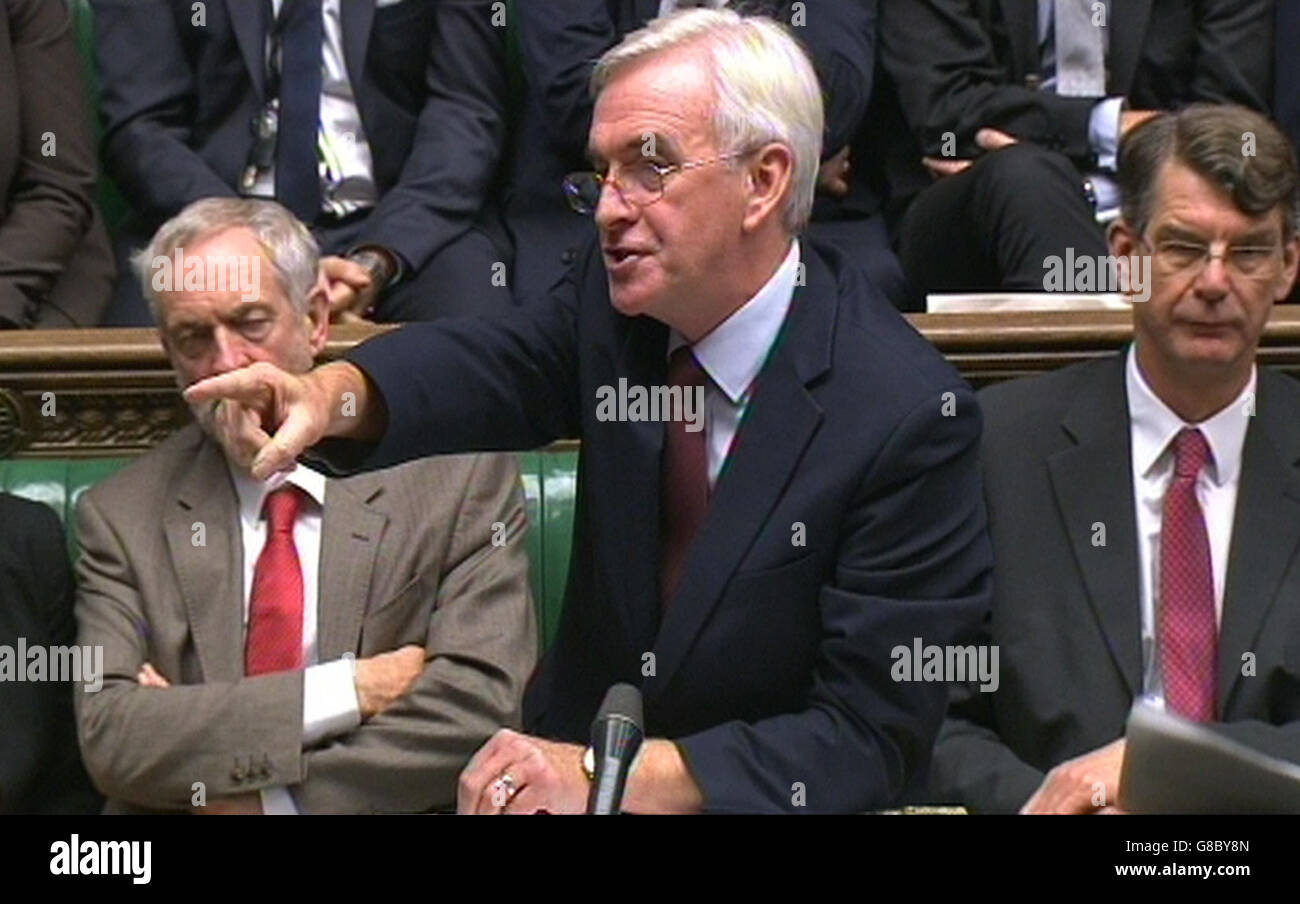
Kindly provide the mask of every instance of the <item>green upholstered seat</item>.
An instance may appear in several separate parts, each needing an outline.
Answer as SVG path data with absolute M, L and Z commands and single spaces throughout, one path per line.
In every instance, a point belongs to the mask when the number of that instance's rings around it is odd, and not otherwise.
M 543 643 L 549 646 L 558 625 L 568 571 L 575 503 L 577 452 L 548 450 L 517 455 L 526 495 L 529 528 L 526 540 L 532 586 Z M 77 555 L 75 507 L 80 496 L 94 483 L 110 475 L 130 460 L 125 458 L 69 459 L 20 459 L 0 460 L 0 490 L 47 504 L 63 521 L 72 559 Z

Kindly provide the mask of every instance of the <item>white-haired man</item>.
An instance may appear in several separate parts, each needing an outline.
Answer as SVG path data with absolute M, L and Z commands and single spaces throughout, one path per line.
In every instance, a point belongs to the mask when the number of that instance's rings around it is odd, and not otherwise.
M 536 632 L 527 581 L 522 490 L 510 456 L 484 455 L 428 459 L 344 480 L 331 480 L 303 465 L 263 482 L 224 454 L 210 434 L 236 412 L 233 406 L 194 406 L 199 425 L 189 426 L 86 494 L 79 507 L 78 643 L 104 649 L 102 690 L 76 695 L 81 745 L 89 773 L 113 808 L 207 813 L 423 811 L 450 807 L 463 764 L 502 722 L 517 722 L 524 683 L 536 660 Z M 212 199 L 193 203 L 161 228 L 136 263 L 180 386 L 257 362 L 304 374 L 327 340 L 328 306 L 316 243 L 291 214 L 271 201 Z
M 598 173 L 572 176 L 566 186 L 575 207 L 595 213 L 600 240 L 541 305 L 515 321 L 407 327 L 303 378 L 257 367 L 191 387 L 190 400 L 234 399 L 261 423 L 232 423 L 224 441 L 232 448 L 260 447 L 251 465 L 260 474 L 289 465 L 308 445 L 333 437 L 308 455 L 338 466 L 374 467 L 433 451 L 532 447 L 561 436 L 582 440 L 574 553 L 561 629 L 525 697 L 525 735 L 502 730 L 477 754 L 459 780 L 462 812 L 580 812 L 590 791 L 583 744 L 606 688 L 624 680 L 642 687 L 647 737 L 628 779 L 623 809 L 636 812 L 864 810 L 919 793 L 945 700 L 944 684 L 891 680 L 892 652 L 899 645 L 950 643 L 979 624 L 989 601 L 990 558 L 977 464 L 979 412 L 965 384 L 885 301 L 836 256 L 797 239 L 812 206 L 824 120 L 816 75 L 796 40 L 769 19 L 696 9 L 657 20 L 606 54 L 594 74 L 596 105 L 588 150 Z M 343 392 L 355 393 L 358 417 L 337 417 Z

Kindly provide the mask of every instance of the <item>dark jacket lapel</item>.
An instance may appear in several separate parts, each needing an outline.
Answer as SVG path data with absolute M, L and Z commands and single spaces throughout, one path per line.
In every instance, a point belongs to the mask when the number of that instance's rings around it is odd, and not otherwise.
M 359 110 L 363 100 L 371 92 L 364 90 L 365 68 L 368 44 L 375 11 L 375 0 L 341 0 L 341 20 L 344 49 L 344 56 L 349 79 L 353 87 Z
M 793 475 L 824 414 L 806 387 L 830 368 L 834 325 L 839 303 L 837 286 L 833 274 L 807 241 L 801 247 L 808 285 L 796 289 L 790 311 L 776 343 L 756 381 L 752 398 L 714 491 L 707 516 L 689 550 L 678 589 L 670 604 L 656 643 L 656 680 L 646 684 L 651 697 L 666 686 L 700 631 Z
M 258 98 L 264 100 L 266 64 L 266 43 L 269 23 L 265 19 L 266 14 L 263 0 L 226 0 L 229 19 L 238 45 L 247 67 Z
M 322 662 L 340 658 L 344 653 L 357 652 L 365 608 L 370 603 L 371 583 L 378 547 L 389 518 L 369 504 L 383 492 L 383 478 L 381 474 L 362 475 L 346 480 L 331 480 L 327 482 L 321 529 L 318 592 L 318 625 L 317 658 Z
M 1218 691 L 1220 719 L 1227 710 L 1233 692 L 1242 677 L 1242 653 L 1256 649 L 1258 634 L 1277 596 L 1280 585 L 1300 543 L 1300 420 L 1300 413 L 1278 381 L 1289 379 L 1260 368 L 1257 387 L 1256 414 L 1246 433 L 1230 549 L 1220 629 Z
M 1151 11 L 1151 0 L 1110 0 L 1109 46 L 1107 62 L 1109 93 L 1117 96 L 1127 94 L 1131 87 L 1146 39 Z
M 1049 457 L 1048 466 L 1063 523 L 1085 584 L 1087 595 L 1116 666 L 1134 697 L 1142 692 L 1141 623 L 1135 505 L 1132 480 L 1130 422 L 1124 377 L 1125 357 L 1124 353 L 1088 369 L 1086 379 L 1076 387 L 1076 397 L 1061 426 L 1075 444 Z M 1105 524 L 1105 546 L 1093 546 L 1094 524 Z
M 605 578 L 620 606 L 628 638 L 635 649 L 646 650 L 653 643 L 660 609 L 658 583 L 660 460 L 665 426 L 658 422 L 632 422 L 604 424 L 598 458 L 591 459 L 592 473 L 582 492 L 591 487 L 608 487 L 609 497 L 596 505 L 602 522 L 598 530 L 609 537 L 614 556 L 606 562 Z M 666 379 L 668 327 L 647 317 L 624 321 L 627 327 L 621 338 L 616 336 L 618 360 L 613 362 L 611 385 L 626 377 L 628 387 L 663 385 Z M 581 453 L 585 456 L 595 455 L 595 443 Z
M 243 677 L 243 563 L 236 495 L 223 454 L 215 443 L 204 436 L 197 427 L 192 427 L 196 441 L 190 452 L 194 461 L 178 475 L 174 496 L 175 502 L 163 516 L 163 526 L 172 561 L 181 588 L 188 621 L 205 682 L 236 681 Z M 194 545 L 199 532 L 200 524 L 203 545 Z
M 1037 0 L 994 0 L 1001 11 L 1001 16 L 1011 57 L 1008 71 L 1019 82 L 1027 74 L 1040 72 Z

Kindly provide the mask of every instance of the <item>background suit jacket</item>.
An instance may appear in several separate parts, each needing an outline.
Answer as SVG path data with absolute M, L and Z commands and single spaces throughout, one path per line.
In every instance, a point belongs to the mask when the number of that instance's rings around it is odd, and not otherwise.
M 754 393 L 664 619 L 660 619 L 658 535 L 662 422 L 603 422 L 597 418 L 597 390 L 618 385 L 663 386 L 666 381 L 668 328 L 654 319 L 624 317 L 611 307 L 606 272 L 594 245 L 550 296 L 512 319 L 414 324 L 360 346 L 349 357 L 373 379 L 389 410 L 387 433 L 375 448 L 334 440 L 317 451 L 337 463 L 375 467 L 438 450 L 530 448 L 560 437 L 582 437 L 574 543 L 566 602 L 558 634 L 525 697 L 525 727 L 537 734 L 585 744 L 600 700 L 611 683 L 627 681 L 643 688 L 647 734 L 676 740 L 710 810 L 795 812 L 872 809 L 920 790 L 946 697 L 943 685 L 891 681 L 891 649 L 918 636 L 942 645 L 979 624 L 988 604 L 990 559 L 976 459 L 980 420 L 973 396 L 960 378 L 852 266 L 805 240 L 806 285 L 797 289 L 780 337 L 756 380 Z M 806 808 L 792 806 L 796 782 L 805 785 Z
M 906 199 L 932 181 L 920 164 L 922 155 L 940 156 L 945 132 L 955 133 L 957 157 L 975 157 L 982 153 L 973 140 L 979 128 L 989 126 L 1068 156 L 1085 169 L 1095 166 L 1087 132 L 1094 99 L 1067 98 L 1041 90 L 1037 0 L 915 0 L 881 3 L 879 30 L 883 86 L 877 120 L 893 196 Z M 1207 0 L 1198 4 L 1179 0 L 1112 0 L 1110 7 L 1107 94 L 1127 97 L 1132 109 L 1175 109 L 1196 101 L 1238 103 L 1265 113 L 1270 110 L 1272 89 L 1273 3 L 1269 0 Z
M 513 136 L 504 211 L 516 245 L 516 285 L 524 298 L 543 295 L 575 260 L 593 229 L 591 219 L 571 212 L 560 188 L 567 173 L 590 168 L 585 153 L 594 107 L 589 91 L 590 77 L 598 57 L 659 15 L 660 0 L 526 0 L 518 5 L 520 50 L 525 77 L 525 98 Z M 862 146 L 867 128 L 864 118 L 872 88 L 876 0 L 817 0 L 806 4 L 805 24 L 793 30 L 813 56 L 827 101 L 824 158 L 849 145 Z M 868 216 L 877 211 L 876 197 L 854 170 L 848 197 L 836 200 L 819 196 L 816 217 L 822 219 Z M 747 0 L 734 6 L 790 23 L 793 5 L 789 0 Z
M 0 0 L 0 317 L 17 325 L 56 328 L 95 325 L 108 301 L 114 269 L 110 246 L 94 200 L 97 163 L 82 72 L 65 4 L 43 0 Z
M 472 227 L 496 178 L 505 132 L 506 81 L 501 29 L 493 26 L 490 0 L 406 0 L 376 9 L 374 0 L 343 0 L 341 11 L 346 64 L 370 149 L 378 200 L 357 242 L 374 242 L 399 252 L 408 266 L 419 270 L 436 252 Z M 199 198 L 235 195 L 254 139 L 249 124 L 262 105 L 265 76 L 264 0 L 217 0 L 205 4 L 207 22 L 196 27 L 190 0 L 95 0 L 96 58 L 101 73 L 105 163 L 137 211 L 128 230 L 147 239 L 164 220 Z
M 83 691 L 69 682 L 0 680 L 0 710 L 5 724 L 0 733 L 0 814 L 29 813 L 94 813 L 103 804 L 84 771 L 77 745 L 72 695 Z M 7 494 L 0 494 L 0 645 L 16 654 L 20 637 L 28 648 L 72 645 L 75 641 L 76 627 L 73 615 L 73 586 L 62 527 L 57 516 L 44 505 Z M 14 663 L 22 669 L 27 662 Z
M 421 811 L 453 805 L 457 776 L 472 754 L 498 727 L 518 724 L 521 690 L 536 660 L 537 632 L 527 580 L 522 490 L 511 458 L 495 456 L 436 459 L 327 485 L 321 532 L 317 659 L 328 662 L 350 652 L 362 659 L 413 641 L 426 645 L 427 667 L 408 694 L 355 730 L 308 750 L 302 750 L 303 673 L 294 671 L 244 678 L 241 612 L 244 573 L 236 496 L 221 450 L 193 424 L 83 496 L 79 511 L 78 617 L 80 643 L 104 645 L 104 688 L 77 698 L 81 746 L 92 779 L 115 802 L 169 810 L 189 806 L 193 781 L 205 782 L 207 799 L 288 784 L 302 812 Z M 146 660 L 174 684 L 162 691 L 138 687 L 135 673 Z M 494 522 L 504 524 L 505 546 L 493 546 Z M 192 544 L 197 523 L 205 525 L 206 547 Z
M 962 802 L 981 810 L 1016 811 L 1054 765 L 1120 738 L 1132 701 L 1143 690 L 1138 561 L 1124 355 L 986 389 L 979 397 L 985 413 L 984 474 L 996 563 L 990 642 L 1000 645 L 1000 686 L 994 694 L 960 688 L 935 749 L 934 799 Z M 1219 636 L 1218 713 L 1220 732 L 1271 754 L 1300 762 L 1300 451 L 1300 383 L 1260 367 L 1255 414 L 1246 434 Z M 1243 653 L 1255 654 L 1256 675 L 1243 677 Z M 1106 524 L 1106 546 L 1092 545 L 1096 522 Z

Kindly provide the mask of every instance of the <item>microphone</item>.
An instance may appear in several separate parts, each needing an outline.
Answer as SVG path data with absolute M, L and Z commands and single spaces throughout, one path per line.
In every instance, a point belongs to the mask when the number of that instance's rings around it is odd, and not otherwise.
M 626 683 L 612 685 L 607 692 L 591 728 L 591 743 L 594 756 L 594 776 L 587 803 L 587 815 L 610 815 L 619 813 L 628 773 L 644 737 L 642 695 L 636 687 Z

